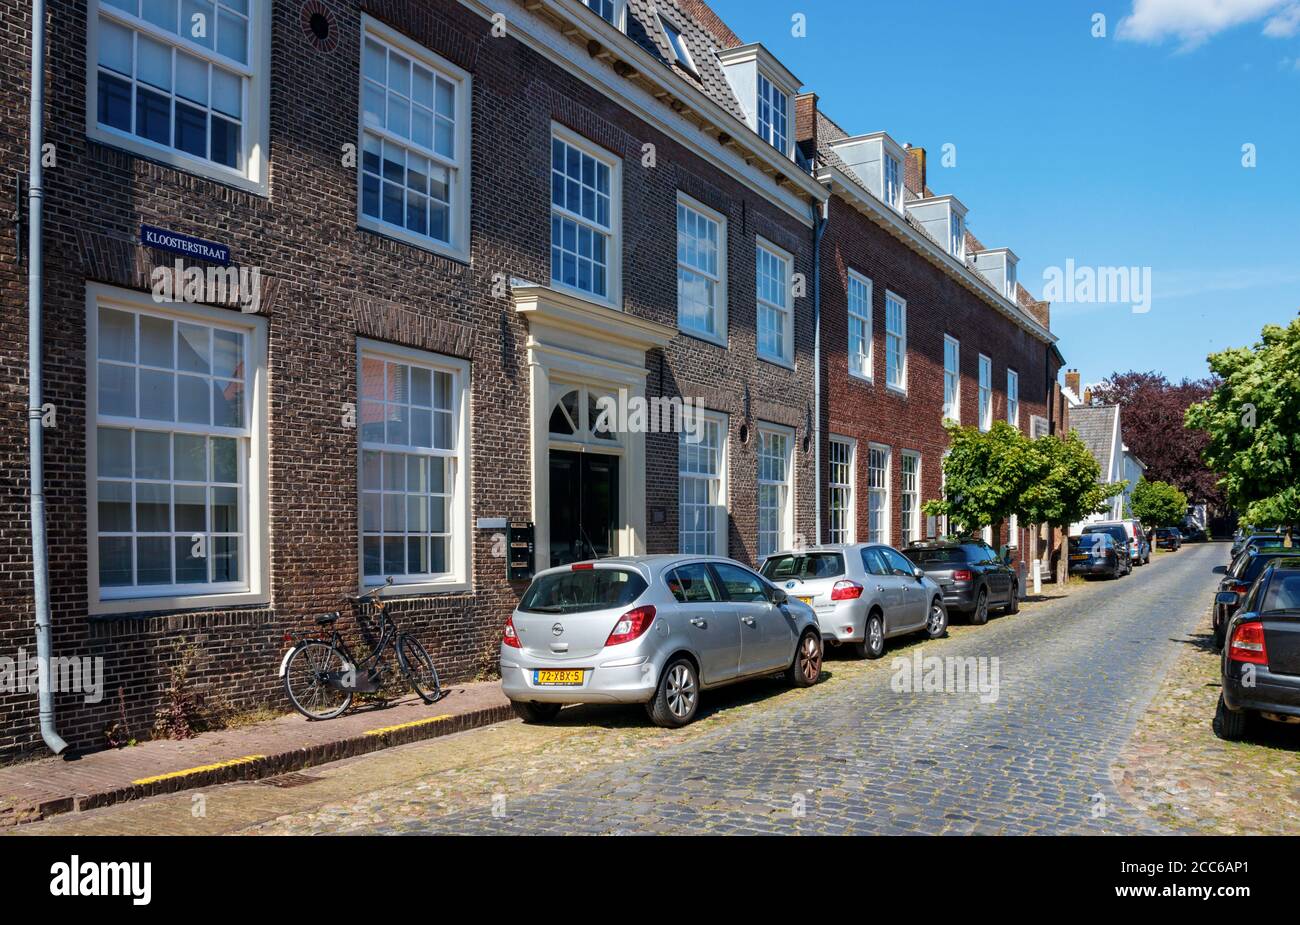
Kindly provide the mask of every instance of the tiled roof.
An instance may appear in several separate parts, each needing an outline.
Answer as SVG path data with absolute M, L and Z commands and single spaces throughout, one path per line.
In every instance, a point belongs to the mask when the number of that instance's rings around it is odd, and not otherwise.
M 730 41 L 741 44 L 732 32 L 710 11 L 711 19 L 710 28 L 705 28 L 693 13 L 708 8 L 692 0 L 628 0 L 626 30 L 628 36 L 656 57 L 667 67 L 703 92 L 714 102 L 741 121 L 745 120 L 744 112 L 730 87 L 717 56 L 718 51 L 730 46 L 723 42 Z M 676 27 L 680 29 L 698 73 L 693 73 L 675 63 L 656 12 L 661 12 Z
M 1072 429 L 1076 430 L 1082 440 L 1101 467 L 1102 479 L 1107 479 L 1111 470 L 1115 431 L 1119 409 L 1118 405 L 1099 405 L 1097 406 L 1082 406 L 1071 408 L 1069 414 L 1069 422 Z

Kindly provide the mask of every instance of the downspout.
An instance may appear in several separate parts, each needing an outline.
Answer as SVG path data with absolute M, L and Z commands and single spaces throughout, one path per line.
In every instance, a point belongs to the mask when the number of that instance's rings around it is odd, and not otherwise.
M 39 721 L 42 738 L 54 754 L 62 754 L 69 746 L 55 731 L 51 665 L 51 628 L 45 507 L 43 490 L 42 357 L 42 205 L 43 83 L 45 56 L 45 0 L 32 0 L 31 86 L 30 99 L 28 296 L 29 320 L 29 430 L 32 557 L 37 656 L 39 671 Z
M 814 344 L 813 364 L 814 368 L 814 431 L 813 435 L 815 478 L 815 542 L 819 547 L 822 542 L 822 522 L 821 403 L 822 384 L 821 375 L 821 311 L 820 290 L 821 244 L 829 215 L 829 198 L 819 206 L 814 202 L 813 276 Z

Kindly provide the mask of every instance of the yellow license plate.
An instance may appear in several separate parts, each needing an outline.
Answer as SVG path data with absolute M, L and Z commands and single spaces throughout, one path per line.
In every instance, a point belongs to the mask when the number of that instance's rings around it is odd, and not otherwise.
M 534 683 L 538 685 L 561 686 L 578 686 L 582 684 L 584 679 L 584 670 L 580 669 L 572 670 L 538 670 L 534 672 Z
M 805 596 L 799 596 L 797 599 L 803 603 L 810 606 L 812 605 L 813 598 Z
M 1072 561 L 1077 561 L 1086 560 L 1090 558 L 1087 554 L 1077 554 L 1069 556 Z

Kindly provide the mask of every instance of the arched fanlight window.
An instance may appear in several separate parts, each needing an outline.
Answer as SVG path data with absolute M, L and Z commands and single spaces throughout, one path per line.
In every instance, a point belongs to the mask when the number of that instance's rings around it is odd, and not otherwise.
M 548 429 L 551 435 L 581 442 L 617 443 L 619 439 L 619 429 L 617 416 L 603 415 L 601 400 L 607 393 L 582 386 L 556 385 L 552 390 L 553 405 L 550 413 Z

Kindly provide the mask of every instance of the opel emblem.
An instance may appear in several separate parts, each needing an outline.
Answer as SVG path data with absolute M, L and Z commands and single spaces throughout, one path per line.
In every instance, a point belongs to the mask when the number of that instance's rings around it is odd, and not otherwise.
M 561 623 L 557 622 L 552 626 L 551 630 L 553 635 L 557 637 L 563 634 L 564 629 Z

